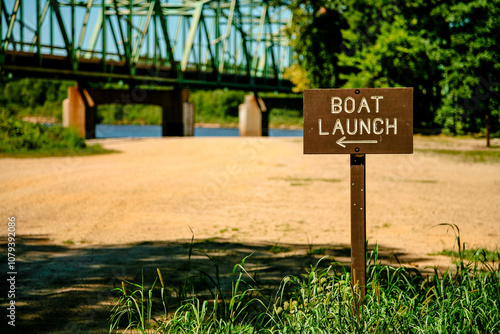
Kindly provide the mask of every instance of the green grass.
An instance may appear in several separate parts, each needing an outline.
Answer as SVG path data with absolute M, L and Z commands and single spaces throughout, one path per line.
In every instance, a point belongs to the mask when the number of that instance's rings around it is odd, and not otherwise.
M 104 154 L 118 153 L 118 151 L 103 148 L 100 144 L 95 144 L 91 145 L 87 145 L 82 148 L 50 148 L 44 149 L 32 150 L 13 152 L 0 152 L 0 158 L 17 158 L 19 159 L 30 158 L 63 157 L 87 156 L 91 155 Z
M 311 247 L 307 252 L 306 254 L 310 256 L 320 255 L 324 255 L 328 249 L 324 248 L 313 248 Z
M 416 183 L 433 184 L 437 183 L 438 182 L 437 180 L 433 180 L 417 179 L 411 180 L 413 179 L 405 179 L 407 180 L 402 180 L 403 182 Z
M 270 247 L 269 252 L 274 253 L 272 254 L 286 253 L 291 251 L 292 250 L 288 247 L 281 246 L 277 244 Z
M 358 286 L 352 284 L 351 276 L 346 267 L 334 262 L 323 268 L 319 265 L 329 260 L 324 258 L 299 276 L 285 276 L 273 294 L 266 294 L 245 267 L 248 257 L 233 268 L 229 290 L 224 290 L 220 282 L 220 274 L 216 264 L 215 276 L 208 279 L 213 285 L 211 298 L 200 297 L 193 293 L 186 295 L 176 307 L 170 307 L 172 294 L 166 292 L 170 289 L 165 286 L 159 270 L 157 279 L 151 288 L 125 281 L 121 288 L 114 289 L 117 297 L 110 319 L 110 332 L 128 331 L 127 333 L 223 333 L 498 333 L 500 329 L 500 259 L 474 258 L 473 262 L 465 260 L 465 256 L 460 257 L 461 261 L 444 273 L 434 269 L 434 274 L 426 276 L 413 268 L 383 266 L 378 257 L 378 245 L 374 249 L 368 255 L 366 295 L 361 303 Z M 459 252 L 463 249 L 458 235 Z M 156 287 L 158 279 L 162 283 L 160 288 Z
M 430 153 L 432 154 L 443 155 L 452 157 L 468 162 L 489 162 L 496 163 L 500 162 L 500 150 L 479 150 L 463 151 L 443 149 L 415 149 L 416 152 Z
M 281 128 L 279 127 L 288 128 L 303 128 L 303 118 L 301 110 L 281 109 L 271 109 L 269 117 L 269 126 L 272 128 Z
M 310 185 L 315 182 L 337 183 L 341 181 L 340 179 L 326 178 L 314 178 L 308 177 L 304 178 L 296 177 L 273 177 L 268 179 L 273 180 L 281 180 L 289 182 L 291 186 L 305 186 Z
M 223 117 L 219 117 L 215 115 L 207 114 L 196 114 L 195 117 L 195 122 L 198 123 L 213 124 L 217 124 L 221 127 L 228 128 L 234 128 L 238 127 L 239 122 L 238 117 L 230 116 Z
M 438 253 L 431 255 L 442 255 L 452 257 L 454 260 L 454 262 L 460 262 L 462 258 L 468 261 L 500 261 L 500 250 L 495 251 L 491 251 L 486 249 L 480 248 L 476 248 L 472 249 L 465 249 L 460 252 L 453 250 L 444 250 Z

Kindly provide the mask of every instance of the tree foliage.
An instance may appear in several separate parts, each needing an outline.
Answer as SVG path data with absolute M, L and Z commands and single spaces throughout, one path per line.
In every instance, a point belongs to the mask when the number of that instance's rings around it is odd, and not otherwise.
M 71 128 L 64 128 L 60 125 L 52 126 L 48 127 L 41 124 L 35 124 L 23 121 L 4 108 L 0 108 L 0 154 L 5 153 L 14 153 L 36 151 L 46 151 L 44 152 L 59 151 L 73 152 L 86 148 L 85 140 L 79 137 L 78 132 Z
M 198 115 L 205 119 L 209 118 L 216 119 L 234 119 L 238 117 L 238 105 L 244 102 L 245 95 L 245 91 L 227 91 L 223 90 L 203 91 L 195 91 L 190 94 L 190 101 L 194 104 L 197 115 Z
M 441 85 L 445 91 L 442 106 L 437 115 L 437 119 L 441 122 L 453 133 L 474 132 L 484 129 L 488 131 L 493 120 L 496 130 L 498 127 L 500 98 L 498 94 L 500 62 L 500 56 L 498 50 L 500 38 L 500 0 L 475 0 L 473 1 L 453 1 L 449 9 L 441 11 L 441 15 L 448 25 L 449 33 L 449 44 L 441 50 L 443 65 L 443 77 L 441 81 Z
M 11 112 L 19 116 L 29 116 L 33 115 L 54 117 L 60 121 L 62 118 L 62 102 L 67 96 L 67 88 L 76 83 L 69 81 L 38 79 L 29 78 L 15 79 L 11 79 L 4 77 L 0 77 L 0 105 L 6 108 Z
M 300 87 L 305 89 L 311 87 L 332 87 L 338 84 L 338 56 L 341 52 L 342 42 L 341 30 L 346 22 L 339 9 L 341 5 L 341 1 L 330 1 L 324 0 L 316 1 L 308 0 L 304 1 L 298 0 L 294 0 L 288 3 L 293 13 L 292 24 L 287 33 L 291 36 L 291 43 L 295 53 L 295 61 L 297 65 L 293 66 L 287 73 L 288 77 Z
M 414 87 L 415 101 L 414 117 L 416 126 L 425 127 L 442 127 L 448 132 L 458 134 L 484 131 L 487 123 L 493 131 L 500 131 L 498 85 L 500 69 L 498 47 L 500 28 L 500 0 L 477 0 L 469 1 L 447 0 L 419 0 L 413 1 L 387 0 L 362 0 L 326 1 L 295 0 L 288 3 L 294 15 L 293 24 L 289 30 L 293 47 L 297 53 L 296 63 L 290 71 L 290 77 L 298 89 L 326 87 L 348 88 L 357 87 Z

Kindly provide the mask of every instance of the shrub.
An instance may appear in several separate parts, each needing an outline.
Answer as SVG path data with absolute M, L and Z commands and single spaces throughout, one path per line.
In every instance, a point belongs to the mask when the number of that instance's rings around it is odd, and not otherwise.
M 85 148 L 85 140 L 79 137 L 75 130 L 64 128 L 58 125 L 52 126 L 47 126 L 40 124 L 35 124 L 23 121 L 15 117 L 6 110 L 2 110 L 0 116 L 0 152 L 11 152 L 28 151 L 44 149 L 80 149 Z
M 84 139 L 80 137 L 75 129 L 65 128 L 60 125 L 49 126 L 40 124 L 35 124 L 23 121 L 5 109 L 0 109 L 0 156 L 56 156 L 79 155 L 110 153 L 114 151 L 104 149 L 98 144 L 87 146 Z

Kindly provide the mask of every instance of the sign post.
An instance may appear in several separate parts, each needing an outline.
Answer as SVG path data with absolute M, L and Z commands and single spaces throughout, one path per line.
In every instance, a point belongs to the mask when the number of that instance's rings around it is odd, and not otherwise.
M 365 88 L 363 89 L 313 89 L 304 91 L 304 154 L 350 154 L 351 216 L 351 277 L 353 286 L 360 299 L 356 300 L 357 304 L 364 299 L 366 283 L 366 188 L 365 179 L 366 173 L 365 154 L 413 154 L 413 88 Z

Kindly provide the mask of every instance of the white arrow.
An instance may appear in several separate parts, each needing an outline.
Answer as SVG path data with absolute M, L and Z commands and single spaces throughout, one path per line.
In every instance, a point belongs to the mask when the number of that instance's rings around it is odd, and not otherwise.
M 344 148 L 347 146 L 343 144 L 364 144 L 377 143 L 377 140 L 356 140 L 358 141 L 350 140 L 345 140 L 346 138 L 346 136 L 344 136 L 342 137 L 336 141 L 337 144 Z

